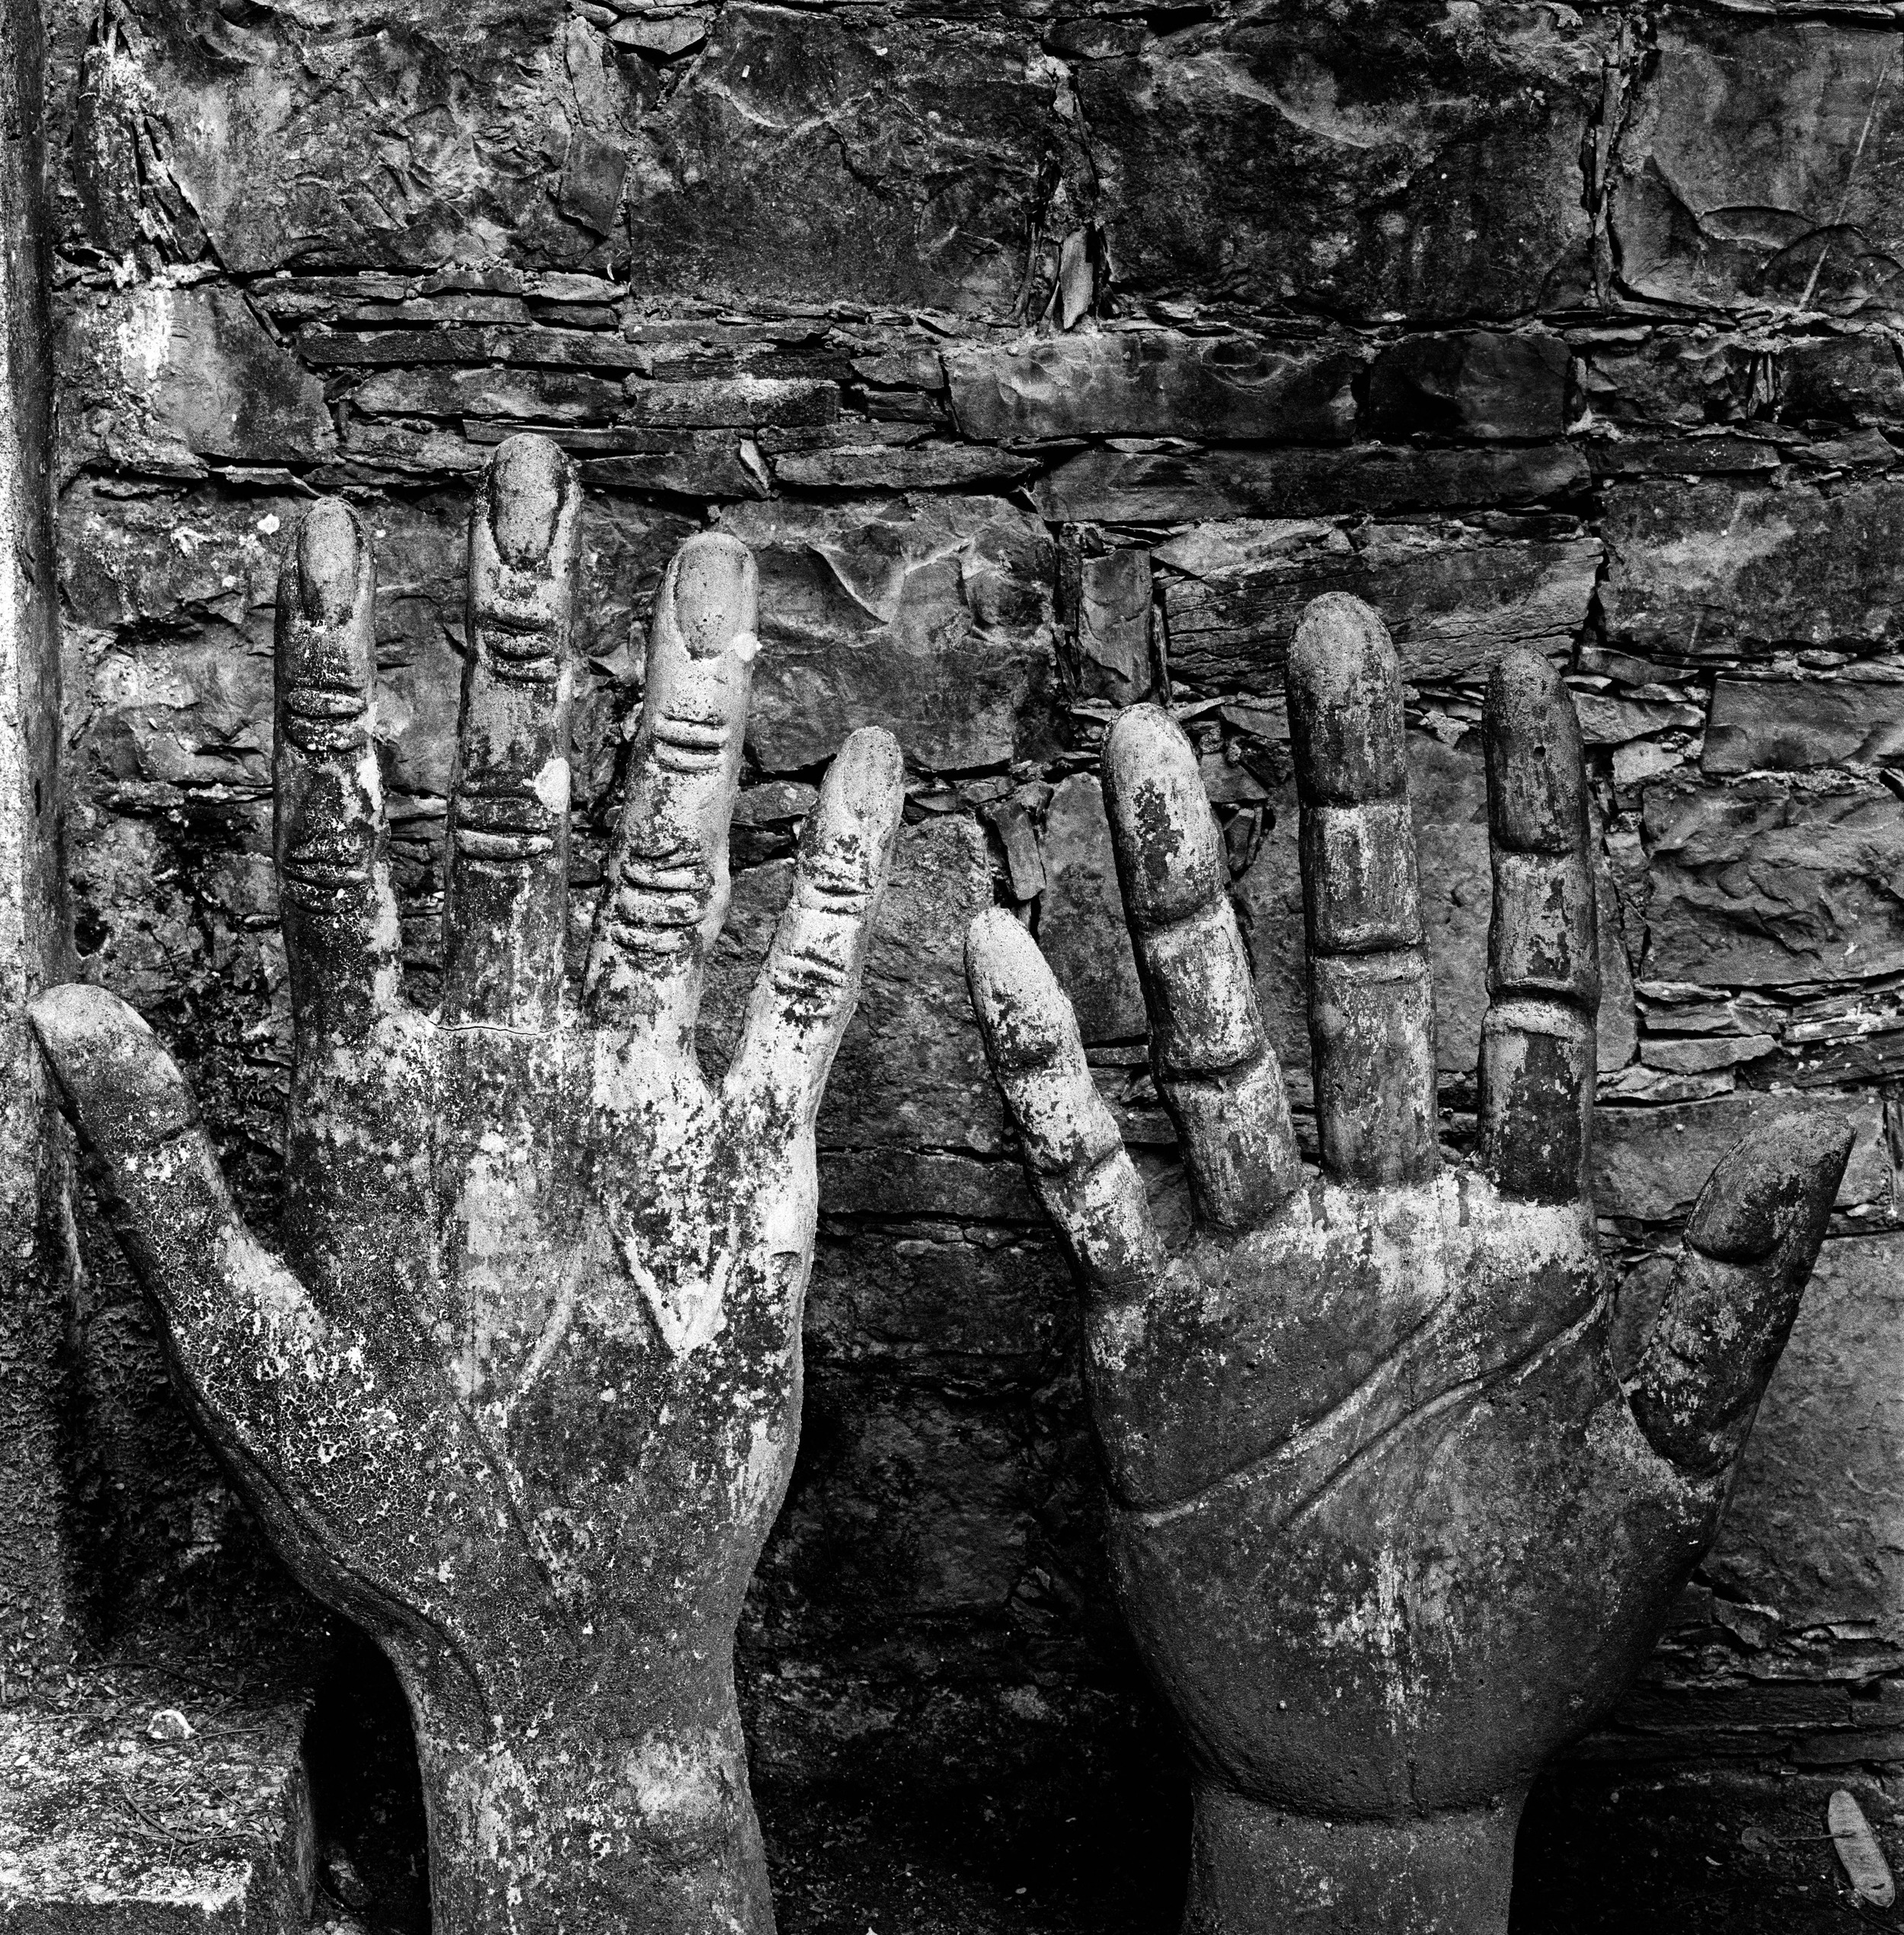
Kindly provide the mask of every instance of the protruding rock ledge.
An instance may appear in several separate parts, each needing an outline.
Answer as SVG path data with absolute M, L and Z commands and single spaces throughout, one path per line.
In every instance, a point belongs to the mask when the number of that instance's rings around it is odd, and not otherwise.
M 310 1689 L 294 1675 L 232 1687 L 229 1675 L 206 1666 L 206 1676 L 143 1664 L 110 1665 L 68 1675 L 64 1684 L 0 1710 L 0 1928 L 8 1935 L 304 1935 L 312 1906 L 315 1835 L 303 1747 Z M 209 1691 L 215 1678 L 232 1690 Z

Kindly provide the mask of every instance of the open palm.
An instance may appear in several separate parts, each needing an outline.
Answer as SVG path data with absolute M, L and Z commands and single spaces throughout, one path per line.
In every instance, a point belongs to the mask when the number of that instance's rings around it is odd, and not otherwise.
M 1111 1496 L 1112 1551 L 1120 1599 L 1141 1649 L 1185 1729 L 1197 1777 L 1187 1931 L 1255 1935 L 1282 1928 L 1484 1932 L 1505 1928 L 1515 1828 L 1526 1787 L 1548 1755 L 1603 1715 L 1650 1649 L 1672 1600 L 1712 1538 L 1734 1462 L 1814 1260 L 1850 1142 L 1839 1127 L 1777 1123 L 1727 1155 L 1696 1209 L 1673 1293 L 1637 1365 L 1615 1365 L 1587 1179 L 1598 974 L 1586 790 L 1571 701 L 1545 661 L 1516 654 L 1496 669 L 1485 716 L 1494 893 L 1476 1160 L 1451 1165 L 1439 1151 L 1432 1012 L 1407 796 L 1400 669 L 1380 621 L 1351 598 L 1311 606 L 1288 668 L 1311 987 L 1310 1020 L 1321 1167 L 1304 1169 L 1227 889 L 1222 848 L 1188 742 L 1165 712 L 1136 707 L 1113 730 L 1104 764 L 1120 879 L 1152 1020 L 1153 1069 L 1182 1138 L 1193 1213 L 1163 1228 L 1091 1083 L 1070 1009 L 1025 930 L 997 911 L 974 923 L 967 959 L 976 1009 L 1039 1186 L 1088 1282 L 1086 1376 Z

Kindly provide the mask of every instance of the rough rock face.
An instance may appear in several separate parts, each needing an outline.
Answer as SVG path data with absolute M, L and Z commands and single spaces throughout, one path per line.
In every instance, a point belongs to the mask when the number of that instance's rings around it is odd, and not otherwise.
M 1842 1474 L 1883 1470 L 1904 1429 L 1893 1417 L 1886 1260 L 1903 1145 L 1896 34 L 1848 11 L 1579 14 L 1547 5 L 1402 2 L 1352 21 L 1304 0 L 1142 15 L 1058 10 L 1044 0 L 768 7 L 48 1 L 50 144 L 58 218 L 69 852 L 85 972 L 131 1001 L 190 1074 L 248 1209 L 276 1198 L 289 1025 L 270 865 L 270 587 L 285 532 L 313 491 L 344 493 L 377 535 L 379 740 L 413 998 L 430 999 L 465 646 L 460 533 L 476 473 L 502 439 L 526 426 L 577 457 L 586 491 L 571 954 L 579 964 L 638 710 L 641 629 L 668 554 L 690 530 L 717 525 L 759 554 L 770 624 L 703 1052 L 711 1060 L 785 892 L 820 764 L 844 732 L 882 723 L 907 756 L 908 822 L 859 1015 L 823 1116 L 802 1463 L 742 1631 L 756 1780 L 770 1833 L 829 1780 L 910 1796 L 962 1849 L 917 1895 L 781 1876 L 783 1922 L 934 1928 L 1169 1925 L 1145 1894 L 1180 1853 L 1142 1806 L 1148 1700 L 1108 1609 L 1071 1290 L 1028 1197 L 959 980 L 968 914 L 997 900 L 1019 912 L 1097 1018 L 1087 1031 L 1102 1090 L 1144 1165 L 1161 1176 L 1176 1160 L 1145 1065 L 1130 966 L 1108 915 L 1099 807 L 1103 730 L 1123 704 L 1172 703 L 1191 733 L 1310 1137 L 1288 892 L 1295 875 L 1282 667 L 1305 602 L 1347 590 L 1393 627 L 1408 681 L 1411 763 L 1444 1076 L 1458 1146 L 1482 998 L 1476 751 L 1488 670 L 1508 647 L 1531 646 L 1566 669 L 1586 729 L 1605 867 L 1599 1165 L 1608 1240 L 1637 1301 L 1727 1142 L 1766 1110 L 1847 1112 L 1858 1131 L 1822 1269 L 1712 1557 L 1650 1670 L 1651 1691 L 1586 1751 L 1629 1771 L 1639 1759 L 1757 1780 L 1773 1765 L 1904 1761 L 1904 1740 L 1853 1724 L 1904 1697 L 1882 1515 Z M 92 1245 L 75 1362 L 100 1597 L 113 1620 L 168 1604 L 213 1576 L 243 1541 L 216 1468 L 171 1398 L 149 1326 L 110 1246 Z M 1627 1866 L 1740 1877 L 1737 1818 L 1651 1842 L 1644 1812 L 1620 1815 Z M 1739 1898 L 1782 1930 L 1837 1912 L 1821 1867 L 1800 1895 L 1759 1874 Z

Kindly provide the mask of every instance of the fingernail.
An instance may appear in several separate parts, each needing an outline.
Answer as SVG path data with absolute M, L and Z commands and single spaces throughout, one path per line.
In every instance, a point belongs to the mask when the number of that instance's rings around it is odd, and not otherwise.
M 1104 773 L 1107 805 L 1121 837 L 1117 845 L 1120 869 L 1132 912 L 1145 921 L 1176 918 L 1206 903 L 1226 884 L 1227 873 L 1194 752 L 1177 723 L 1160 707 L 1141 704 L 1123 714 L 1112 730 L 1104 753 Z
M 1813 1224 L 1821 1236 L 1854 1140 L 1848 1125 L 1828 1115 L 1786 1117 L 1748 1135 L 1720 1158 L 1705 1187 L 1687 1231 L 1688 1237 L 1708 1255 L 1727 1261 L 1754 1262 Z
M 29 1017 L 61 1086 L 76 1106 L 86 1112 L 88 1132 L 108 1141 L 138 1142 L 195 1121 L 195 1111 L 175 1065 L 142 1017 L 107 991 L 84 984 L 69 984 L 43 991 L 29 1004 Z
M 1148 787 L 1174 803 L 1184 792 L 1184 772 L 1196 773 L 1195 756 L 1182 730 L 1162 707 L 1141 704 L 1123 712 L 1113 725 L 1107 741 L 1104 756 L 1104 779 L 1113 797 L 1133 800 L 1139 789 Z
M 1484 743 L 1491 822 L 1496 838 L 1516 851 L 1565 852 L 1577 845 L 1585 820 L 1586 798 L 1580 728 L 1570 695 L 1556 669 L 1538 654 L 1523 650 L 1503 655 L 1490 675 L 1484 709 Z
M 672 617 L 679 634 L 692 656 L 713 657 L 752 638 L 757 626 L 757 573 L 750 551 L 739 540 L 723 532 L 701 533 L 687 541 L 676 554 L 672 577 Z
M 1066 1054 L 1075 1025 L 1032 935 L 1006 910 L 993 907 L 976 917 L 968 927 L 965 960 L 968 988 L 986 1035 L 990 1057 L 1002 1068 L 1040 1066 Z
M 1406 790 L 1406 760 L 1399 660 L 1389 634 L 1375 611 L 1348 593 L 1331 593 L 1314 600 L 1305 609 L 1290 649 L 1286 675 L 1290 725 L 1302 796 L 1311 804 L 1351 804 L 1404 796 Z
M 840 797 L 848 811 L 858 820 L 883 822 L 895 817 L 903 797 L 903 758 L 893 735 L 881 728 L 869 727 L 858 730 L 845 740 L 835 760 Z
M 532 435 L 520 435 L 501 444 L 492 461 L 488 482 L 487 513 L 493 540 L 504 564 L 517 569 L 531 569 L 545 560 L 553 544 L 570 469 L 567 458 L 550 439 Z
M 297 551 L 300 606 L 305 619 L 319 624 L 338 624 L 350 617 L 355 604 L 363 539 L 356 517 L 341 500 L 326 498 L 313 506 L 303 521 L 298 534 Z

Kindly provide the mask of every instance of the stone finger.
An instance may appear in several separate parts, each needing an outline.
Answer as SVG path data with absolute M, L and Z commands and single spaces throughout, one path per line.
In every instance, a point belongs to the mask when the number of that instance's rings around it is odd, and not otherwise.
M 704 960 L 724 922 L 729 895 L 728 831 L 738 781 L 757 632 L 757 573 L 750 552 L 736 538 L 708 532 L 689 538 L 673 557 L 655 604 L 641 725 L 589 966 L 590 997 L 600 1020 L 644 1036 L 664 1052 L 690 1055 Z
M 30 1019 L 81 1138 L 103 1169 L 107 1210 L 117 1234 L 166 1323 L 180 1372 L 223 1429 L 236 1432 L 259 1410 L 260 1391 L 283 1378 L 307 1378 L 321 1366 L 323 1324 L 299 1283 L 253 1237 L 238 1214 L 180 1072 L 142 1019 L 118 998 L 92 986 L 69 984 L 43 994 L 30 1004 Z
M 1831 1207 L 1851 1152 L 1852 1133 L 1843 1122 L 1814 1117 L 1787 1117 L 1749 1134 L 1722 1157 L 1695 1205 L 1672 1288 L 1643 1349 L 1630 1398 L 1637 1423 L 1656 1451 L 1692 1477 L 1708 1477 L 1724 1470 L 1743 1446 L 1759 1400 L 1787 1338 L 1827 1227 Z
M 386 861 L 387 835 L 374 733 L 375 573 L 372 545 L 354 514 L 342 502 L 327 499 L 315 506 L 300 525 L 282 566 L 277 594 L 275 672 L 275 856 L 294 1022 L 301 1052 L 323 1040 L 358 1044 L 398 997 L 400 932 Z
M 449 818 L 442 1011 L 446 1022 L 532 1030 L 549 1026 L 560 1004 L 566 942 L 570 792 L 569 729 L 575 675 L 571 629 L 582 493 L 573 463 L 547 439 L 519 435 L 500 445 L 478 490 L 469 525 L 467 664 Z
M 1493 886 L 1488 971 L 1490 1004 L 1484 1023 L 1478 1073 L 1480 1160 L 1506 1194 L 1538 1200 L 1583 1199 L 1588 1193 L 1599 979 L 1591 828 L 1579 724 L 1571 698 L 1555 669 L 1536 654 L 1522 651 L 1503 657 L 1490 677 L 1484 714 Z
M 792 895 L 753 992 L 727 1087 L 735 1102 L 783 1135 L 809 1128 L 818 1110 L 828 1072 L 855 1006 L 879 902 L 890 872 L 904 801 L 903 760 L 896 739 L 881 728 L 864 728 L 849 736 L 828 771 L 818 803 L 806 823 Z
M 1408 792 L 1400 663 L 1385 626 L 1369 607 L 1346 594 L 1329 594 L 1307 607 L 1291 649 L 1287 672 L 1289 717 L 1301 807 L 1299 846 L 1311 978 L 1310 1029 L 1318 1132 L 1324 1169 L 1343 1181 L 1371 1186 L 1426 1181 L 1439 1166 L 1432 980 L 1426 951 Z
M 1231 1230 L 1257 1227 L 1292 1193 L 1300 1177 L 1300 1161 L 1279 1068 L 1266 1039 L 1250 966 L 1228 889 L 1228 864 L 1193 750 L 1181 730 L 1162 708 L 1144 704 L 1123 714 L 1105 747 L 1104 781 L 1122 892 L 1151 1023 L 1152 1065 L 1161 1094 L 1178 1129 L 1200 1216 Z
M 1142 1293 L 1162 1280 L 1162 1254 L 1143 1185 L 1089 1072 L 1074 1014 L 1032 937 L 1009 913 L 995 908 L 977 916 L 968 931 L 966 957 L 968 985 L 987 1055 L 1020 1133 L 1035 1189 L 1087 1276 L 1101 1293 L 1120 1298 Z

